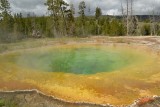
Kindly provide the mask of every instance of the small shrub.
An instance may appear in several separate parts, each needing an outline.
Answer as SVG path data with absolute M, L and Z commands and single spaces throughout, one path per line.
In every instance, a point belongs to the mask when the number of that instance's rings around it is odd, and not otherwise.
M 5 101 L 0 99 L 0 107 L 6 106 L 5 105 Z
M 6 45 L 0 45 L 0 53 L 5 51 L 9 49 L 8 48 Z

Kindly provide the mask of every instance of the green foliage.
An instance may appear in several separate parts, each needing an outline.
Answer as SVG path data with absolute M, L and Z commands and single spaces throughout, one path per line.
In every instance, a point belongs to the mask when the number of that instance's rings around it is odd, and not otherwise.
M 0 19 L 2 17 L 3 18 L 10 13 L 10 2 L 9 4 L 8 0 L 0 0 Z
M 95 13 L 95 18 L 97 19 L 102 15 L 101 8 L 97 7 Z
M 49 37 L 53 37 L 72 36 L 85 37 L 93 35 L 93 36 L 97 35 L 116 36 L 122 36 L 126 34 L 126 23 L 125 23 L 123 18 L 116 17 L 112 16 L 102 16 L 102 12 L 100 7 L 95 8 L 95 16 L 86 16 L 85 14 L 86 10 L 86 6 L 85 1 L 81 1 L 79 4 L 79 13 L 78 11 L 79 16 L 75 18 L 75 9 L 73 4 L 68 4 L 63 0 L 47 0 L 45 4 L 48 8 L 49 14 L 49 16 L 39 16 L 39 17 L 28 14 L 27 17 L 23 17 L 21 13 L 16 14 L 12 15 L 10 11 L 10 5 L 8 1 L 6 0 L 0 0 L 0 42 L 14 42 L 27 38 L 34 38 Z M 156 35 L 160 35 L 160 28 L 158 23 L 152 23 L 152 26 L 149 24 L 150 20 L 146 20 L 139 22 L 137 17 L 135 16 L 133 17 L 132 18 L 132 23 L 130 23 L 130 28 L 129 34 L 132 35 L 150 35 L 151 33 Z M 155 31 L 154 33 L 152 27 L 155 24 L 154 29 L 155 27 Z M 89 13 L 90 11 L 90 6 L 89 8 Z
M 10 5 L 8 1 L 6 0 L 0 0 L 0 20 L 1 18 L 0 23 L 0 41 L 4 40 L 5 41 L 9 39 L 8 36 L 9 35 L 3 35 L 8 33 L 6 32 L 10 32 L 12 30 L 13 26 L 12 27 L 13 21 L 13 19 L 11 15 L 10 14 Z
M 99 23 L 99 17 L 102 15 L 101 8 L 97 7 L 95 13 L 96 25 L 96 33 L 98 36 L 101 32 L 101 27 Z
M 81 33 L 82 31 L 82 36 L 86 35 L 85 34 L 85 25 L 86 21 L 85 20 L 86 18 L 85 13 L 86 5 L 84 1 L 81 1 L 79 4 L 79 12 L 78 12 L 80 16 L 79 15 L 80 24 L 81 28 L 79 29 Z
M 6 100 L 0 100 L 0 107 L 17 107 L 17 103 L 14 102 L 9 100 L 4 101 Z
M 141 29 L 142 35 L 146 35 L 144 36 L 149 35 L 151 34 L 151 26 L 148 24 L 144 24 Z
M 5 105 L 5 101 L 0 99 L 0 107 L 6 106 Z
M 66 13 L 71 12 L 66 8 L 69 6 L 65 1 L 61 0 L 47 0 L 47 2 L 45 3 L 48 7 L 49 12 L 50 10 L 50 15 L 53 19 L 53 21 L 54 27 L 53 25 L 54 32 L 57 36 L 57 34 L 63 35 L 66 35 L 67 34 L 67 30 L 68 26 L 67 28 L 66 14 L 69 15 Z
M 119 24 L 117 20 L 113 19 L 110 24 L 110 35 L 112 36 L 116 36 L 118 33 L 119 28 Z
M 85 18 L 85 12 L 86 6 L 84 1 L 81 1 L 79 4 L 79 12 L 78 12 L 82 20 L 83 22 Z

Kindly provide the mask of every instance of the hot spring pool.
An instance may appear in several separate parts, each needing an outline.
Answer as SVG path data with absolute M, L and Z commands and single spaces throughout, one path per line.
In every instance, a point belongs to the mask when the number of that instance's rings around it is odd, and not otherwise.
M 11 57 L 10 62 L 16 63 L 19 66 L 28 68 L 36 70 L 52 72 L 60 72 L 78 74 L 94 74 L 102 72 L 110 72 L 121 69 L 128 66 L 133 65 L 144 60 L 144 59 L 143 55 L 137 53 L 122 49 L 121 50 L 114 48 L 116 49 L 105 48 L 103 47 L 94 46 L 90 47 L 84 47 L 64 48 L 56 48 L 52 50 L 37 52 L 26 53 L 22 53 L 13 57 Z
M 116 46 L 94 45 L 65 45 L 63 46 L 58 46 L 43 48 L 26 50 L 9 53 L 0 55 L 0 89 L 3 90 L 31 89 L 38 89 L 46 94 L 55 96 L 56 97 L 71 101 L 83 101 L 97 103 L 125 104 L 132 103 L 136 99 L 140 97 L 151 95 L 160 95 L 160 75 L 159 58 L 152 54 L 142 49 L 139 49 L 127 46 Z

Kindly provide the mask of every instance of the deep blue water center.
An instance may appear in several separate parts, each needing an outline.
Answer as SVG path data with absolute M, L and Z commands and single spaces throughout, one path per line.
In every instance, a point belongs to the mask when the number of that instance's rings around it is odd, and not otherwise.
M 18 61 L 16 62 L 21 66 L 26 67 L 30 69 L 34 69 L 43 71 L 52 72 L 61 72 L 79 74 L 93 74 L 101 72 L 109 72 L 117 70 L 127 66 L 131 64 L 136 61 L 137 57 L 137 55 L 128 52 L 128 51 L 112 49 L 103 48 L 93 47 L 83 47 L 79 48 L 58 48 L 51 50 L 40 52 L 25 53 L 25 54 L 18 56 L 17 57 Z

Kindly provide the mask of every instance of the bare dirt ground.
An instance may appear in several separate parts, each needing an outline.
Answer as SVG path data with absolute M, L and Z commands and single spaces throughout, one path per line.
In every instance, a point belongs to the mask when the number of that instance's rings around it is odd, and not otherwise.
M 88 44 L 92 43 L 99 44 L 118 45 L 124 45 L 139 46 L 143 46 L 147 47 L 152 51 L 156 53 L 154 54 L 160 55 L 160 37 L 154 36 L 140 37 L 105 37 L 101 36 L 99 37 L 95 37 L 76 39 L 71 39 L 51 40 L 41 40 L 43 39 L 35 40 L 35 42 L 39 45 L 31 45 L 33 44 L 28 45 L 27 41 L 24 41 L 23 46 L 22 46 L 18 44 L 10 44 L 9 48 L 8 45 L 4 44 L 2 45 L 8 48 L 3 49 L 5 50 L 0 52 L 2 53 L 0 54 L 5 54 L 9 52 L 16 51 L 24 49 L 31 49 L 48 46 L 58 45 L 71 44 L 84 43 Z M 101 105 L 92 104 L 86 103 L 80 103 L 82 102 L 73 103 L 69 102 L 59 99 L 49 96 L 47 96 L 40 92 L 36 90 L 32 90 L 28 91 L 22 91 L 4 92 L 0 92 L 0 107 L 115 107 L 112 105 L 107 104 Z M 145 98 L 141 98 L 139 99 L 134 101 L 133 104 L 129 105 L 124 105 L 120 107 L 160 107 L 160 97 L 156 96 L 152 96 L 150 97 Z
M 30 39 L 15 43 L 5 44 L 0 44 L 0 54 L 9 52 L 16 51 L 24 49 L 32 49 L 36 48 L 52 46 L 57 45 L 74 44 L 79 44 L 84 43 L 89 44 L 93 43 L 98 44 L 115 44 L 120 45 L 124 44 L 131 45 L 147 46 L 151 48 L 151 49 L 155 49 L 155 51 L 160 51 L 160 37 L 158 36 L 138 36 L 132 37 L 134 36 L 115 37 L 97 36 L 91 36 L 93 37 L 83 38 L 66 38 L 50 39 L 46 38 L 40 39 Z
M 101 105 L 88 103 L 80 102 L 74 102 L 76 103 L 69 102 L 59 99 L 55 98 L 51 96 L 48 96 L 36 90 L 30 90 L 28 91 L 22 91 L 4 92 L 0 92 L 0 107 L 117 107 L 119 106 L 116 106 L 108 104 L 105 104 Z M 121 107 L 160 107 L 160 97 L 156 96 L 152 97 L 143 98 L 136 100 L 133 104 L 129 105 L 124 105 L 118 107 Z

